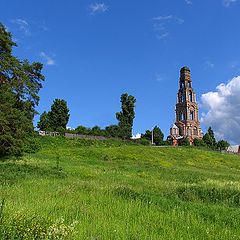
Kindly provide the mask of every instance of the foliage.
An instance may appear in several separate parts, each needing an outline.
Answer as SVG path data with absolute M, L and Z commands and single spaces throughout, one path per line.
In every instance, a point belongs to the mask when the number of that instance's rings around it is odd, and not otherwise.
M 144 138 L 142 138 L 134 140 L 134 142 L 142 145 L 149 146 L 150 145 L 150 141 L 148 139 Z
M 163 139 L 164 139 L 164 135 L 160 128 L 157 126 L 156 125 L 153 129 L 153 140 L 154 144 L 158 146 L 163 145 L 165 145 L 165 143 Z M 146 130 L 145 134 L 142 134 L 142 138 L 146 139 L 150 141 L 152 141 L 152 131 L 148 130 Z
M 74 133 L 86 135 L 90 135 L 89 134 L 91 131 L 91 129 L 81 125 L 79 126 L 76 128 L 75 127 Z
M 25 143 L 24 144 L 23 151 L 27 153 L 34 153 L 38 152 L 41 148 L 41 144 L 40 143 L 39 138 L 38 138 L 32 134 L 32 136 L 28 136 L 26 139 Z
M 203 136 L 203 140 L 208 147 L 212 149 L 216 149 L 217 146 L 215 145 L 217 145 L 213 130 L 211 129 L 213 128 L 209 127 L 207 133 Z
M 48 114 L 45 110 L 40 116 L 40 119 L 38 123 L 37 124 L 37 128 L 38 126 L 39 130 L 44 131 L 50 131 L 51 129 L 51 127 L 49 117 L 49 112 Z
M 188 138 L 184 138 L 180 140 L 179 141 L 179 146 L 190 146 L 190 143 Z
M 195 138 L 194 141 L 194 146 L 201 147 L 202 147 L 206 146 L 205 141 L 204 143 L 203 139 L 199 139 Z
M 38 122 L 37 126 L 40 130 L 47 131 L 51 131 L 64 132 L 66 129 L 67 124 L 70 116 L 68 107 L 67 106 L 67 102 L 64 100 L 59 99 L 55 99 L 51 107 L 51 111 L 48 112 L 48 114 L 45 110 L 40 117 L 40 121 Z
M 42 64 L 36 62 L 30 63 L 26 60 L 22 61 L 12 55 L 12 48 L 17 45 L 12 41 L 12 37 L 10 33 L 6 31 L 5 27 L 0 23 L 0 156 L 13 154 L 19 156 L 22 152 L 25 140 L 28 134 L 33 131 L 33 126 L 32 121 L 35 113 L 35 106 L 38 105 L 39 99 L 38 93 L 42 85 L 44 77 L 41 73 L 42 68 Z
M 51 107 L 51 111 L 47 114 L 49 114 L 49 120 L 51 129 L 54 131 L 62 132 L 62 131 L 66 130 L 66 127 L 70 116 L 68 107 L 67 106 L 67 102 L 64 100 L 59 99 L 55 99 Z
M 119 126 L 115 125 L 109 125 L 111 126 L 107 126 L 105 129 L 106 136 L 113 137 L 119 137 Z
M 230 145 L 227 141 L 223 140 L 219 140 L 221 141 L 218 141 L 217 145 L 217 149 L 221 151 L 223 150 L 227 150 L 227 149 Z
M 121 107 L 122 111 L 116 113 L 116 117 L 119 122 L 118 127 L 119 127 L 118 132 L 119 137 L 120 137 L 123 139 L 129 139 L 132 137 L 132 133 L 133 121 L 135 117 L 135 112 L 134 110 L 136 101 L 135 97 L 126 93 L 125 93 L 121 95 Z

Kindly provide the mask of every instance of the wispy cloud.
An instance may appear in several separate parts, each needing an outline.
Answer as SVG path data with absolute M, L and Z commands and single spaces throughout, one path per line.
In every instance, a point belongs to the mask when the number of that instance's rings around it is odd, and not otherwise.
M 15 19 L 11 21 L 13 22 L 11 23 L 13 23 L 17 25 L 19 30 L 23 32 L 24 34 L 28 36 L 31 35 L 29 23 L 25 20 L 23 19 Z
M 172 23 L 179 24 L 183 24 L 184 22 L 184 20 L 176 16 L 172 15 L 162 15 L 152 18 L 153 22 L 154 20 L 153 28 L 156 33 L 156 38 L 160 40 L 164 39 L 165 38 L 169 35 L 169 31 L 168 29 L 170 24 Z
M 205 61 L 204 65 L 205 69 L 214 68 L 215 65 L 213 65 L 215 64 L 208 60 L 206 61 Z
M 169 34 L 168 32 L 163 32 L 162 34 L 158 34 L 156 35 L 157 39 L 161 40 L 167 37 Z
M 223 5 L 226 7 L 228 7 L 233 3 L 237 2 L 239 0 L 223 0 Z
M 54 61 L 53 57 L 49 56 L 49 55 L 42 51 L 41 53 L 40 51 L 40 57 L 41 57 L 45 60 L 46 64 L 47 65 L 52 66 L 50 65 L 55 65 L 55 59 Z
M 185 3 L 189 5 L 193 4 L 192 3 L 192 1 L 190 0 L 185 0 Z
M 89 7 L 91 14 L 93 15 L 97 13 L 103 13 L 109 10 L 109 8 L 106 4 L 105 6 L 105 3 L 93 3 L 95 4 L 91 4 Z

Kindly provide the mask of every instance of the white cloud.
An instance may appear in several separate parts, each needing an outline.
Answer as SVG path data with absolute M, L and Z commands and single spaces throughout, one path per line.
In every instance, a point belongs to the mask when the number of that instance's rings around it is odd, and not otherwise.
M 233 3 L 237 2 L 237 0 L 223 0 L 223 5 L 226 7 L 228 7 Z
M 192 3 L 192 1 L 190 0 L 185 0 L 185 3 L 189 5 L 193 4 Z
M 22 19 L 14 19 L 16 20 L 12 20 L 12 23 L 16 24 L 18 27 L 20 31 L 21 31 L 26 35 L 31 35 L 30 31 L 30 27 L 28 22 L 26 20 Z
M 103 3 L 93 3 L 95 4 L 91 4 L 89 7 L 90 10 L 92 15 L 93 15 L 97 13 L 103 13 L 107 11 L 108 11 L 109 7 Z
M 206 111 L 202 113 L 201 121 L 206 127 L 211 126 L 215 132 L 217 139 L 225 139 L 233 143 L 240 144 L 240 76 L 237 77 L 235 77 L 226 84 L 223 83 L 216 87 L 216 91 L 206 93 L 201 96 L 201 105 Z
M 178 24 L 183 24 L 184 22 L 184 20 L 180 18 L 173 15 L 162 15 L 152 18 L 153 22 L 154 20 L 153 28 L 156 33 L 156 38 L 160 40 L 164 39 L 165 38 L 169 35 L 169 31 L 168 30 L 169 26 L 171 23 Z
M 49 66 L 54 65 L 55 65 L 55 62 L 53 58 L 48 55 L 44 52 L 40 52 L 40 56 L 46 61 L 46 65 L 51 65 Z

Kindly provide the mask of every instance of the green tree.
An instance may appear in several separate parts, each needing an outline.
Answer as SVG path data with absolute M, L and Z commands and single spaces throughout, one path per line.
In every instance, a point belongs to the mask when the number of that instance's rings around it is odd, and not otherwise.
M 207 146 L 213 149 L 215 149 L 217 144 L 216 145 L 216 140 L 214 134 L 214 133 L 211 127 L 209 127 L 207 133 L 203 136 L 203 140 Z
M 146 130 L 144 134 L 142 134 L 141 138 L 147 139 L 147 140 L 151 141 L 152 139 L 152 131 L 148 130 Z
M 75 132 L 78 134 L 89 135 L 91 131 L 91 129 L 81 125 L 79 126 L 76 128 L 75 127 Z
M 204 139 L 199 139 L 195 138 L 194 141 L 194 146 L 199 147 L 200 147 L 203 146 L 201 147 L 206 146 L 205 142 L 202 140 Z
M 117 137 L 115 138 L 119 137 L 119 129 L 118 125 L 109 125 L 111 126 L 107 126 L 105 129 L 106 136 L 111 137 Z
M 219 140 L 221 141 L 218 141 L 217 145 L 217 149 L 221 151 L 223 150 L 227 150 L 227 149 L 230 145 L 227 141 L 223 140 Z
M 217 143 L 215 137 L 214 133 L 211 127 L 208 128 L 208 133 L 211 137 L 213 141 L 213 147 L 215 147 Z
M 157 126 L 156 125 L 153 129 L 153 140 L 154 144 L 158 145 L 156 146 L 165 145 L 165 143 L 163 139 L 164 139 L 164 135 L 160 128 Z M 148 130 L 147 131 L 146 129 L 145 134 L 142 135 L 142 138 L 146 139 L 150 141 L 152 140 L 152 131 Z
M 153 138 L 154 142 L 157 146 L 164 145 L 164 141 L 163 138 L 164 140 L 164 135 L 160 128 L 156 126 L 155 126 L 153 130 Z
M 135 97 L 126 93 L 125 93 L 121 95 L 121 107 L 122 111 L 116 113 L 116 117 L 119 122 L 118 126 L 119 128 L 119 137 L 123 138 L 124 139 L 130 139 L 132 135 L 133 119 L 134 121 L 135 116 L 135 112 L 134 110 L 136 101 Z
M 37 127 L 42 131 L 47 131 L 51 130 L 51 128 L 49 118 L 49 113 L 48 113 L 45 111 L 41 114 L 39 122 L 37 123 Z
M 184 138 L 180 140 L 179 143 L 180 146 L 190 146 L 190 143 L 188 138 Z
M 13 154 L 18 155 L 22 153 L 24 144 L 26 142 L 27 136 L 33 133 L 33 126 L 32 121 L 35 114 L 36 113 L 35 108 L 39 101 L 38 93 L 42 85 L 44 77 L 41 73 L 43 65 L 37 62 L 30 63 L 27 59 L 22 61 L 12 55 L 12 48 L 17 45 L 12 41 L 12 37 L 11 33 L 7 32 L 4 26 L 0 23 L 0 98 L 0 147 L 0 155 L 4 155 Z
M 66 127 L 70 117 L 69 110 L 67 106 L 67 102 L 64 100 L 59 99 L 55 99 L 51 107 L 51 111 L 48 113 L 49 117 L 49 121 L 51 130 L 55 131 L 62 132 L 66 130 Z
M 103 130 L 98 126 L 94 126 L 91 130 L 91 135 L 96 136 L 104 136 L 105 135 L 105 131 Z

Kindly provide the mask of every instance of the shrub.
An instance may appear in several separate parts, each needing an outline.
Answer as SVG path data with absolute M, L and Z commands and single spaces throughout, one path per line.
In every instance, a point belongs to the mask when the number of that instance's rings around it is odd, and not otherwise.
M 28 137 L 26 140 L 23 148 L 24 152 L 29 153 L 35 153 L 41 149 L 41 145 L 39 139 L 36 137 Z

